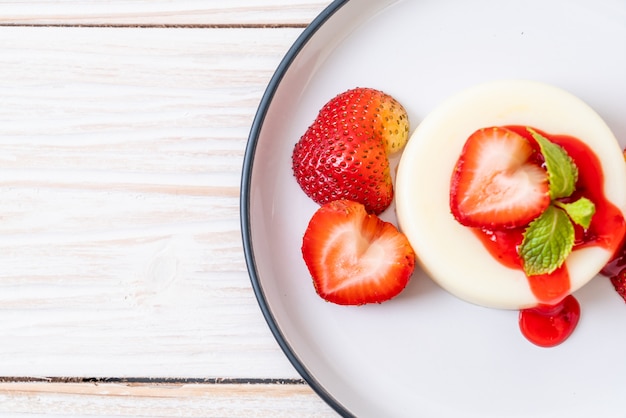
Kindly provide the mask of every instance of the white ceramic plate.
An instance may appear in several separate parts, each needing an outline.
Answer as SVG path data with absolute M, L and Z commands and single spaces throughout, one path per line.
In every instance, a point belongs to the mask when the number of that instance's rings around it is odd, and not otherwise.
M 316 295 L 300 253 L 301 237 L 317 205 L 307 198 L 293 179 L 290 159 L 293 146 L 327 100 L 350 87 L 366 86 L 388 91 L 406 106 L 413 127 L 444 98 L 478 82 L 507 78 L 522 78 L 548 82 L 578 95 L 603 116 L 621 142 L 626 146 L 626 3 L 622 0 L 404 0 L 355 0 L 334 2 L 308 27 L 287 54 L 268 87 L 251 130 L 242 176 L 241 213 L 244 247 L 252 284 L 269 326 L 288 358 L 319 395 L 342 415 L 365 417 L 624 417 L 626 412 L 622 401 L 626 384 L 626 305 L 613 290 L 608 279 L 600 276 L 576 294 L 582 309 L 582 318 L 573 336 L 562 345 L 549 349 L 536 347 L 522 337 L 517 326 L 517 312 L 482 308 L 455 299 L 418 270 L 404 292 L 393 300 L 376 306 L 342 307 L 326 303 Z M 393 207 L 384 213 L 384 219 L 395 221 Z

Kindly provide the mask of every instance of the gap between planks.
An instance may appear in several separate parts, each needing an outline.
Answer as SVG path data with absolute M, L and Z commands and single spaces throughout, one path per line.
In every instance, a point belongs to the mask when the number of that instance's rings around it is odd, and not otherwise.
M 188 29 L 260 29 L 301 28 L 305 28 L 309 25 L 305 23 L 253 23 L 231 24 L 233 23 L 223 24 L 216 23 L 208 24 L 94 24 L 87 23 L 83 24 L 71 24 L 61 23 L 57 24 L 51 23 L 35 23 L 31 24 L 17 23 L 0 23 L 0 27 L 51 27 L 66 28 L 70 27 L 85 28 L 127 28 L 158 29 L 168 28 L 177 29 L 183 28 Z
M 209 384 L 251 385 L 257 384 L 262 385 L 307 385 L 303 379 L 291 378 L 170 378 L 128 377 L 124 378 L 116 377 L 36 377 L 14 376 L 0 376 L 0 383 L 81 383 L 104 384 L 152 385 L 177 385 L 198 384 L 211 385 Z

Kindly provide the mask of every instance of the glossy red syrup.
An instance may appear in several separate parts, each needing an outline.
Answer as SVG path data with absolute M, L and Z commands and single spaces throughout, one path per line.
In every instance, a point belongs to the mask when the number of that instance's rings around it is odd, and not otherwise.
M 621 286 L 622 278 L 626 273 L 626 240 L 616 252 L 613 257 L 602 270 L 601 274 L 607 277 L 609 277 L 616 290 L 624 300 L 626 303 L 626 297 L 617 289 Z
M 575 226 L 576 239 L 574 249 L 590 246 L 599 246 L 613 252 L 620 248 L 626 229 L 626 223 L 621 211 L 608 200 L 604 194 L 604 177 L 601 165 L 596 155 L 585 143 L 571 136 L 559 135 L 551 135 L 533 128 L 537 132 L 565 149 L 577 165 L 579 174 L 575 193 L 566 200 L 575 201 L 583 195 L 595 203 L 596 211 L 589 228 L 585 230 L 581 227 Z M 553 346 L 563 341 L 571 334 L 578 320 L 580 309 L 572 295 L 568 296 L 571 288 L 567 267 L 564 265 L 551 274 L 527 277 L 531 290 L 541 303 L 538 307 L 524 310 L 520 313 L 520 326 L 524 335 L 532 342 L 540 346 Z M 518 249 L 522 241 L 524 228 L 501 231 L 477 229 L 473 231 L 493 257 L 505 266 L 516 269 L 522 269 L 521 261 L 518 255 Z M 552 319 L 548 322 L 573 324 L 570 331 L 551 334 L 537 317 L 542 316 Z M 526 138 L 537 150 L 534 157 L 538 164 L 543 164 L 543 157 L 538 151 L 538 146 L 525 126 L 506 126 Z M 626 255 L 622 253 L 619 258 L 621 263 L 626 263 Z M 553 336 L 559 334 L 559 339 Z
M 622 245 L 615 254 L 611 261 L 605 266 L 600 273 L 608 277 L 618 276 L 622 270 L 626 268 L 626 245 Z
M 528 340 L 541 347 L 553 347 L 565 341 L 573 332 L 580 318 L 580 306 L 578 302 L 572 295 L 568 295 L 561 301 L 554 305 L 542 305 L 532 308 L 521 310 L 519 316 L 519 326 L 522 333 Z

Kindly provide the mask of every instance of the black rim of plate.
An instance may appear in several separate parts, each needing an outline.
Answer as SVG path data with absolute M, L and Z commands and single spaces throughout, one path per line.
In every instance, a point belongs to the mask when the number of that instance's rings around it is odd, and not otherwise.
M 262 312 L 269 327 L 280 347 L 295 369 L 316 393 L 331 407 L 343 417 L 354 417 L 351 413 L 325 390 L 319 382 L 312 376 L 291 347 L 280 329 L 272 313 L 260 283 L 255 261 L 251 235 L 250 220 L 250 184 L 256 148 L 261 130 L 268 110 L 278 87 L 284 76 L 299 53 L 321 26 L 338 10 L 350 0 L 335 0 L 320 13 L 305 29 L 288 51 L 280 63 L 272 77 L 264 93 L 252 124 L 244 156 L 242 171 L 240 199 L 240 218 L 245 260 L 253 289 Z

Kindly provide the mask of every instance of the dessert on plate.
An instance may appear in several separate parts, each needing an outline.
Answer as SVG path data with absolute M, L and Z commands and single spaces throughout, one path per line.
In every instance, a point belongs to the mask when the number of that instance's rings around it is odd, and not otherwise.
M 486 83 L 465 90 L 442 103 L 421 122 L 408 142 L 399 164 L 396 182 L 396 209 L 400 228 L 407 236 L 417 255 L 418 263 L 443 288 L 465 301 L 492 308 L 517 309 L 532 313 L 542 309 L 550 316 L 565 305 L 573 309 L 578 308 L 569 296 L 600 273 L 620 247 L 625 231 L 624 213 L 626 209 L 626 169 L 620 145 L 607 125 L 593 109 L 575 96 L 559 88 L 534 81 L 512 80 Z
M 533 81 L 513 80 L 484 83 L 461 92 L 436 107 L 419 125 L 410 138 L 407 111 L 397 100 L 382 91 L 360 87 L 345 91 L 326 103 L 292 150 L 293 176 L 307 196 L 320 205 L 303 233 L 302 254 L 319 297 L 343 306 L 385 302 L 401 293 L 409 281 L 416 261 L 440 286 L 461 299 L 484 307 L 520 310 L 519 325 L 525 337 L 539 346 L 554 346 L 565 340 L 576 327 L 581 308 L 572 294 L 602 272 L 615 271 L 621 259 L 626 228 L 626 166 L 621 146 L 603 119 L 579 98 L 557 87 Z M 377 217 L 395 201 L 398 227 Z M 394 185 L 389 156 L 402 151 Z M 626 276 L 619 271 L 613 281 Z

